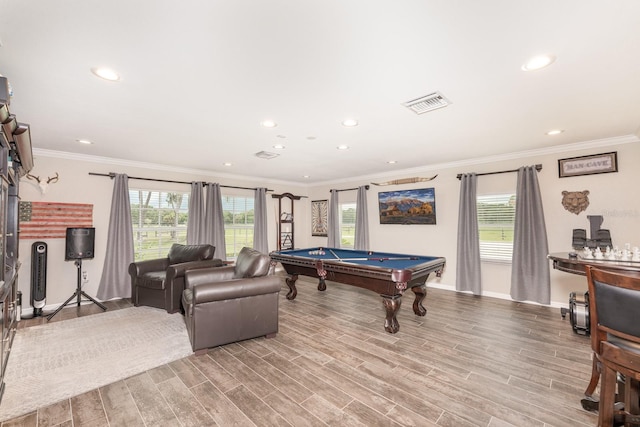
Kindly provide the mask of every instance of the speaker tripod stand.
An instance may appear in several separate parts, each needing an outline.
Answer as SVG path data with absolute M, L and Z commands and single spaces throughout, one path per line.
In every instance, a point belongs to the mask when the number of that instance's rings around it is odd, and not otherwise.
M 80 258 L 75 260 L 75 264 L 77 268 L 77 287 L 75 292 L 51 314 L 47 316 L 48 322 L 52 318 L 60 311 L 70 303 L 72 299 L 77 298 L 77 306 L 79 307 L 82 301 L 81 297 L 83 296 L 100 307 L 104 312 L 108 308 L 101 303 L 90 296 L 82 290 L 82 258 Z

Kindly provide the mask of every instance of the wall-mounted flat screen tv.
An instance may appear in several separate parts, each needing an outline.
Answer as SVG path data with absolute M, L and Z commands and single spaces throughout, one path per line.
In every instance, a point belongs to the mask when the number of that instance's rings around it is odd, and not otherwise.
M 382 192 L 378 193 L 380 222 L 382 224 L 436 224 L 436 213 L 435 192 L 434 188 L 428 188 L 424 189 L 417 189 Z

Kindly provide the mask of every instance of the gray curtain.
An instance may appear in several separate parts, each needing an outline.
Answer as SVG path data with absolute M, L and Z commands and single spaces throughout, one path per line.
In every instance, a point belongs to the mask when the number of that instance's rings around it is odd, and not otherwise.
M 215 246 L 215 257 L 226 261 L 226 250 L 224 222 L 221 191 L 219 183 L 207 183 L 205 218 L 205 233 L 207 237 L 207 241 Z
M 97 298 L 104 301 L 115 298 L 131 298 L 131 285 L 127 267 L 134 261 L 134 249 L 131 212 L 128 185 L 128 176 L 123 174 L 115 174 L 105 257 L 103 269 L 97 293 Z
M 462 174 L 459 203 L 457 247 L 456 272 L 456 290 L 463 291 L 470 291 L 476 295 L 480 295 L 482 291 L 481 268 L 477 211 L 476 189 L 477 187 L 477 177 L 475 173 Z
M 359 250 L 369 250 L 369 236 L 368 219 L 367 196 L 367 186 L 360 186 L 357 191 L 356 211 L 355 234 L 355 238 L 354 249 Z
M 330 197 L 328 217 L 327 229 L 328 237 L 327 246 L 331 248 L 340 248 L 340 233 L 339 214 L 339 210 L 338 191 L 332 188 Z
M 187 228 L 187 244 L 191 245 L 196 244 L 203 244 L 207 243 L 205 233 L 205 209 L 203 197 L 203 182 L 191 182 L 191 189 L 189 201 Z
M 255 190 L 254 213 L 254 243 L 253 248 L 263 253 L 268 253 L 268 244 L 267 221 L 266 194 L 266 188 L 258 188 Z
M 516 205 L 511 285 L 511 297 L 517 301 L 533 301 L 543 304 L 550 304 L 550 273 L 548 256 L 548 244 L 542 203 L 535 165 L 519 168 L 516 193 Z

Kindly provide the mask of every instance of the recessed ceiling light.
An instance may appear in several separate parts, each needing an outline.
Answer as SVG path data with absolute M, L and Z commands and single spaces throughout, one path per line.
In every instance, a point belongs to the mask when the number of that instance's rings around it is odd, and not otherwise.
M 538 70 L 547 66 L 551 64 L 556 60 L 555 56 L 551 55 L 541 55 L 530 58 L 525 64 L 522 65 L 522 70 L 527 71 L 533 71 Z
M 307 179 L 311 177 L 308 175 L 305 175 L 302 177 Z
M 564 132 L 564 130 L 558 129 L 554 129 L 556 130 L 551 130 L 546 133 L 546 134 L 551 136 L 560 134 Z
M 389 164 L 395 164 L 398 162 L 394 160 L 391 160 L 386 162 Z
M 272 148 L 277 149 L 285 149 L 285 146 L 281 144 L 277 144 L 272 146 L 274 147 Z
M 343 126 L 348 127 L 354 127 L 359 125 L 358 121 L 354 119 L 345 119 L 342 123 Z
M 111 69 L 102 67 L 96 67 L 91 69 L 92 73 L 97 76 L 103 79 L 110 81 L 119 81 L 120 77 L 118 73 Z
M 228 162 L 224 162 L 226 163 L 223 163 L 223 166 L 229 167 L 232 166 L 232 163 Z
M 277 125 L 277 123 L 271 120 L 266 120 L 261 123 L 263 127 L 272 128 L 276 127 Z
M 278 134 L 280 135 L 276 135 L 277 138 L 286 139 L 286 136 L 284 135 Z
M 349 146 L 345 145 L 344 145 L 337 146 L 337 149 L 340 150 L 348 150 L 349 148 Z
M 87 145 L 89 145 L 93 144 L 93 142 L 85 139 L 76 139 L 76 142 Z

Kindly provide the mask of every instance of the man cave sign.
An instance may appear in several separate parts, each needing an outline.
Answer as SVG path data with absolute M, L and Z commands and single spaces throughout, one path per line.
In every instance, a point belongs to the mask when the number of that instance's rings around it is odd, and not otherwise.
M 577 215 L 581 212 L 586 210 L 589 204 L 589 200 L 588 197 L 589 193 L 588 189 L 583 191 L 562 191 L 563 198 L 562 199 L 562 204 L 566 210 Z

